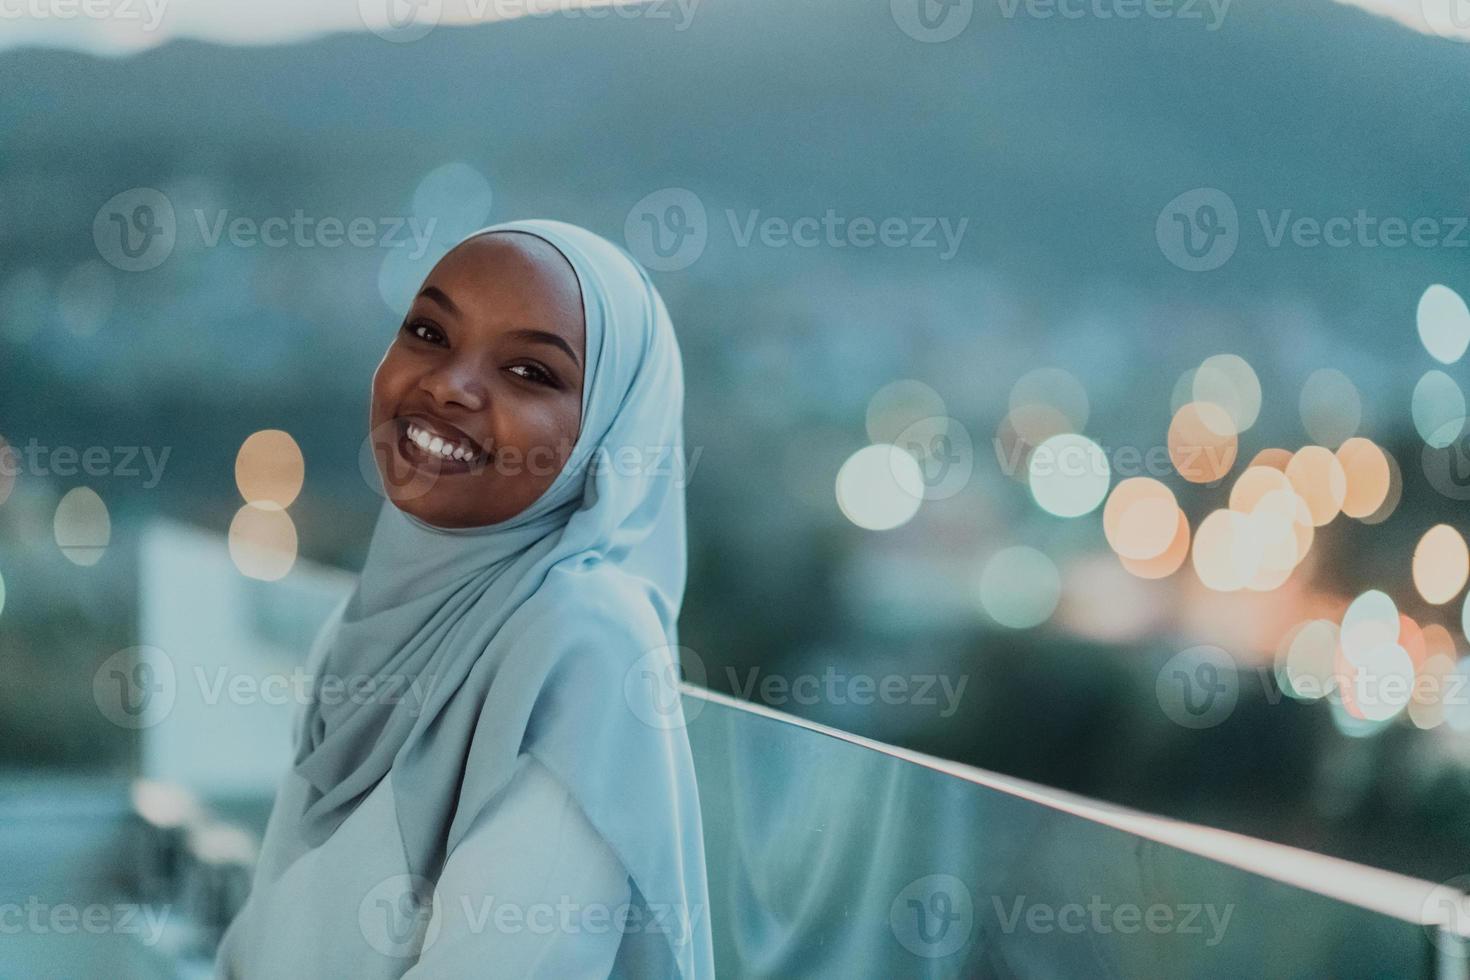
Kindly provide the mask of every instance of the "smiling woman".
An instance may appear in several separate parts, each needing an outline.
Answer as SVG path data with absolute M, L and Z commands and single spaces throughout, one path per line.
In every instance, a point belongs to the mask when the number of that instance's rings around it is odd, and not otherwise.
M 326 624 L 306 660 L 314 691 L 297 720 L 294 767 L 277 795 L 249 900 L 222 941 L 217 964 L 223 976 L 455 977 L 492 976 L 704 978 L 713 975 L 699 804 L 679 701 L 669 697 L 686 569 L 683 486 L 669 469 L 588 465 L 627 447 L 682 452 L 683 378 L 679 348 L 664 304 L 643 270 L 617 247 L 572 225 L 536 220 L 497 226 L 460 242 L 430 273 L 373 377 L 371 437 L 387 495 L 357 588 Z M 344 677 L 379 681 L 344 699 Z M 502 929 L 507 911 L 530 928 Z M 372 695 L 408 688 L 415 697 Z
M 495 523 L 519 512 L 545 491 L 565 463 L 580 430 L 586 327 L 578 279 L 568 261 L 545 240 L 521 232 L 474 236 L 449 253 L 430 273 L 374 377 L 371 419 L 375 452 L 386 488 L 397 505 L 426 522 L 444 527 L 468 527 Z

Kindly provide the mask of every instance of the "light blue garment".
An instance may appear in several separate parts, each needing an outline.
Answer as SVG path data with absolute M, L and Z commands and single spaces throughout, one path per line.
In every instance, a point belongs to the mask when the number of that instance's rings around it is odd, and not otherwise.
M 409 868 L 431 882 L 480 814 L 508 784 L 523 753 L 531 754 L 565 786 L 628 871 L 642 906 L 667 925 L 667 963 L 640 965 L 640 975 L 697 978 L 713 976 L 700 812 L 689 747 L 667 679 L 676 676 L 677 619 L 686 579 L 681 356 L 666 308 L 645 272 L 619 248 L 583 229 L 552 221 L 517 221 L 477 232 L 525 231 L 546 240 L 567 258 L 579 279 L 587 327 L 581 432 L 565 467 L 541 498 L 515 518 L 487 527 L 451 530 L 432 527 L 385 502 L 354 594 L 323 628 L 319 693 L 326 676 L 377 675 L 395 697 L 316 697 L 302 716 L 295 771 L 309 783 L 301 829 L 308 843 L 322 843 L 391 770 L 394 802 Z M 410 681 L 428 693 L 415 698 Z

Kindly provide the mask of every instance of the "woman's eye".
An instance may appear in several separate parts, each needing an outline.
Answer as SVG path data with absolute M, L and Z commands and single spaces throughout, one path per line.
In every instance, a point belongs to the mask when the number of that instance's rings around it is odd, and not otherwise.
M 555 387 L 555 380 L 549 373 L 538 365 L 530 364 L 512 365 L 508 370 L 515 371 L 524 371 L 529 373 L 518 375 L 533 381 Z
M 444 339 L 441 331 L 434 324 L 420 320 L 405 323 L 404 330 L 420 340 L 437 344 L 442 343 Z

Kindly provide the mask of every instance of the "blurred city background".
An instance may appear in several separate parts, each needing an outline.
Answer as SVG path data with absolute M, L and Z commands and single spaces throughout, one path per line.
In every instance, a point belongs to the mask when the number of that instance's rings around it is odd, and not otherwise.
M 423 273 L 462 235 L 492 221 L 542 215 L 577 222 L 616 240 L 655 271 L 685 352 L 690 575 L 681 623 L 687 677 L 719 690 L 871 737 L 1084 794 L 1442 882 L 1470 870 L 1470 665 L 1464 618 L 1470 461 L 1464 389 L 1470 289 L 1470 16 L 1452 1 L 1347 4 L 1326 0 L 1118 3 L 689 1 L 495 18 L 505 3 L 371 16 L 372 4 L 233 8 L 175 0 L 159 18 L 11 17 L 0 29 L 0 433 L 10 447 L 0 484 L 0 753 L 17 781 L 10 805 L 44 807 L 47 793 L 145 776 L 171 779 L 259 824 L 285 743 L 289 703 L 210 685 L 286 673 L 364 553 L 378 506 L 364 447 L 369 378 Z M 161 675 L 193 693 L 156 725 L 125 711 Z M 251 668 L 229 653 L 241 635 L 258 635 L 279 661 Z M 230 709 L 189 714 L 202 695 Z

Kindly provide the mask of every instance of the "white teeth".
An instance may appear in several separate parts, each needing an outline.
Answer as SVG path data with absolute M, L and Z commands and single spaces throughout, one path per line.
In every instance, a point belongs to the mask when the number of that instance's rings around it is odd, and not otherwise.
M 408 438 L 424 450 L 436 454 L 442 458 L 460 461 L 469 461 L 478 457 L 474 451 L 445 440 L 443 437 L 432 434 L 410 422 L 406 428 Z

